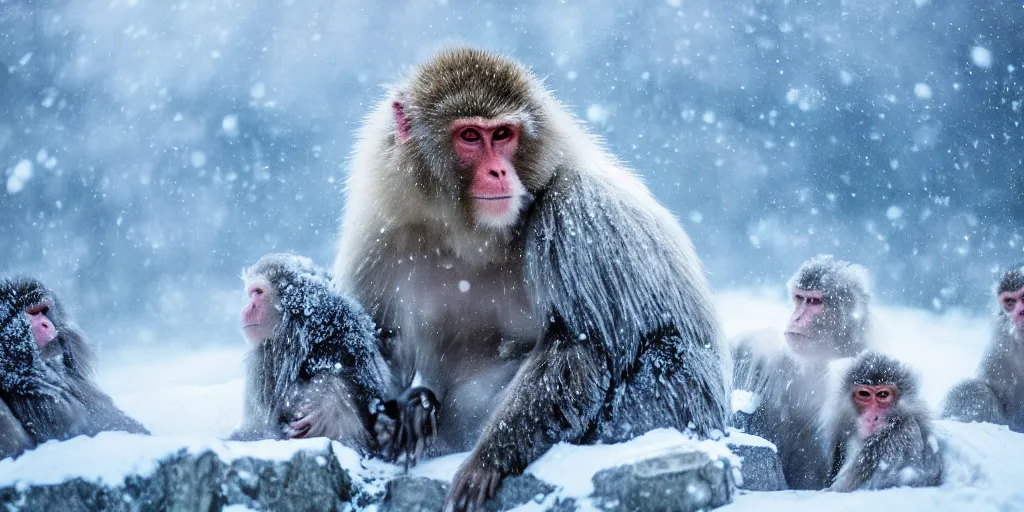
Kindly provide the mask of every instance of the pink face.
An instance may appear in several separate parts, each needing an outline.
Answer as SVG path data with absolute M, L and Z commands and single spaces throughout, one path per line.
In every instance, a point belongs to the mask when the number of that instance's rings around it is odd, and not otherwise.
M 460 161 L 472 174 L 469 193 L 473 201 L 477 220 L 481 223 L 497 227 L 508 227 L 517 220 L 524 190 L 512 162 L 519 143 L 520 129 L 519 124 L 507 121 L 478 118 L 468 118 L 455 121 L 451 127 L 451 141 L 456 154 Z
M 57 336 L 57 331 L 53 323 L 49 318 L 50 310 L 50 305 L 45 302 L 41 302 L 26 309 L 26 313 L 29 317 L 30 324 L 32 333 L 38 348 L 42 349 Z
M 858 412 L 858 431 L 861 439 L 865 439 L 886 424 L 891 408 L 898 398 L 899 391 L 894 385 L 855 385 L 852 397 L 853 402 Z
M 812 347 L 808 347 L 816 341 L 813 334 L 814 319 L 824 311 L 823 294 L 816 290 L 805 290 L 793 287 L 790 294 L 794 304 L 794 309 L 785 333 L 787 341 L 792 349 L 799 353 L 807 351 Z
M 1000 293 L 999 298 L 1000 304 L 1004 312 L 1007 314 L 1019 333 L 1021 333 L 1021 337 L 1024 338 L 1024 287 L 1015 291 Z
M 259 343 L 269 338 L 282 318 L 282 313 L 277 305 L 277 297 L 273 288 L 264 283 L 247 284 L 246 291 L 249 297 L 249 302 L 242 312 L 241 322 L 244 334 L 251 343 Z

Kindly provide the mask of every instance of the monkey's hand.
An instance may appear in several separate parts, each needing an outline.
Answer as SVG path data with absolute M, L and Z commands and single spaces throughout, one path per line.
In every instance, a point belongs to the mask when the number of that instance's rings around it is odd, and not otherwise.
M 375 411 L 376 417 L 374 429 L 378 442 L 382 448 L 384 458 L 393 462 L 405 455 L 405 471 L 411 465 L 415 464 L 432 442 L 436 432 L 436 417 L 440 404 L 434 393 L 427 387 L 414 387 L 403 393 L 398 399 L 378 404 Z
M 290 423 L 286 431 L 286 435 L 291 438 L 296 439 L 319 437 L 324 437 L 320 411 L 305 409 L 297 415 L 298 419 Z
M 457 512 L 480 509 L 485 500 L 493 498 L 505 475 L 498 469 L 487 463 L 474 452 L 459 469 L 454 478 L 446 499 L 444 510 L 450 510 Z

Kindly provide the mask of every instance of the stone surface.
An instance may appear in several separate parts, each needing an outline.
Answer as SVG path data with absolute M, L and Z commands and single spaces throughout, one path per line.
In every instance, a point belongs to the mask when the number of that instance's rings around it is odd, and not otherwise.
M 6 508 L 23 511 L 46 510 L 75 511 L 217 511 L 228 505 L 241 505 L 256 510 L 338 510 L 354 499 L 359 492 L 330 449 L 320 451 L 300 451 L 286 462 L 276 462 L 244 457 L 225 464 L 211 451 L 191 455 L 184 450 L 162 461 L 153 473 L 147 476 L 131 475 L 120 485 L 110 486 L 77 478 L 54 485 L 14 486 L 0 489 L 0 504 Z
M 730 450 L 741 459 L 741 468 L 742 482 L 737 486 L 743 490 L 759 491 L 773 491 L 784 490 L 788 488 L 784 478 L 781 461 L 776 450 L 768 446 L 746 445 L 729 445 Z
M 448 482 L 421 477 L 401 476 L 388 483 L 388 490 L 380 511 L 438 512 L 442 510 L 445 496 L 449 487 Z M 531 502 L 540 503 L 555 491 L 554 487 L 529 474 L 507 478 L 500 487 L 497 496 L 484 504 L 482 511 L 493 512 L 508 510 Z M 575 500 L 569 499 L 558 500 L 555 496 L 547 510 L 558 511 L 576 511 Z
M 701 451 L 678 451 L 598 472 L 593 479 L 595 488 L 592 498 L 601 509 L 610 511 L 654 510 L 670 512 L 690 512 L 715 508 L 731 502 L 736 490 L 733 468 L 727 459 L 715 459 Z

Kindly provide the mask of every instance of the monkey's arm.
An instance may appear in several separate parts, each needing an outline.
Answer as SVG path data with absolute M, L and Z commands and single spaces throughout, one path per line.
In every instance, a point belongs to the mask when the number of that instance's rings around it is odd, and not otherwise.
M 846 461 L 828 490 L 839 492 L 850 492 L 861 489 L 877 490 L 905 485 L 913 485 L 923 469 L 919 467 L 921 463 L 926 445 L 920 426 L 912 417 L 899 421 L 887 428 L 881 429 L 867 438 L 861 448 L 850 460 Z
M 533 353 L 519 370 L 509 387 L 506 395 L 488 424 L 474 451 L 455 476 L 448 499 L 456 510 L 463 510 L 494 495 L 502 479 L 507 475 L 521 473 L 527 465 L 560 441 L 577 442 L 592 425 L 606 396 L 609 385 L 609 370 L 595 343 L 568 341 L 562 336 L 549 339 Z
M 370 434 L 363 420 L 363 411 L 369 407 L 370 398 L 360 396 L 346 381 L 341 375 L 328 374 L 314 377 L 306 386 L 289 427 L 289 435 L 294 438 L 328 437 L 364 453 L 369 453 L 371 445 Z
M 945 419 L 951 419 L 964 422 L 984 422 L 1004 425 L 1008 423 L 1003 405 L 989 385 L 981 379 L 968 379 L 954 386 L 947 395 L 942 404 L 940 418 Z

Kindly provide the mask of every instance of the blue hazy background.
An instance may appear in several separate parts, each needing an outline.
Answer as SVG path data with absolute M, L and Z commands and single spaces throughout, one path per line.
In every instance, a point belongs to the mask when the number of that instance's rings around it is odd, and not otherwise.
M 941 313 L 954 307 L 980 313 L 990 308 L 992 284 L 1000 268 L 1024 260 L 1024 129 L 1021 125 L 1024 9 L 1018 1 L 872 0 L 805 2 L 702 0 L 635 2 L 527 1 L 523 2 L 187 1 L 0 1 L 0 272 L 37 274 L 68 298 L 84 328 L 101 344 L 158 344 L 170 333 L 186 333 L 193 343 L 237 338 L 237 316 L 243 300 L 239 271 L 268 251 L 296 250 L 326 265 L 332 263 L 346 163 L 360 119 L 393 81 L 444 44 L 467 43 L 508 53 L 531 67 L 618 155 L 635 168 L 687 228 L 717 289 L 769 286 L 783 293 L 783 283 L 805 258 L 826 251 L 871 268 L 879 301 L 911 305 Z

